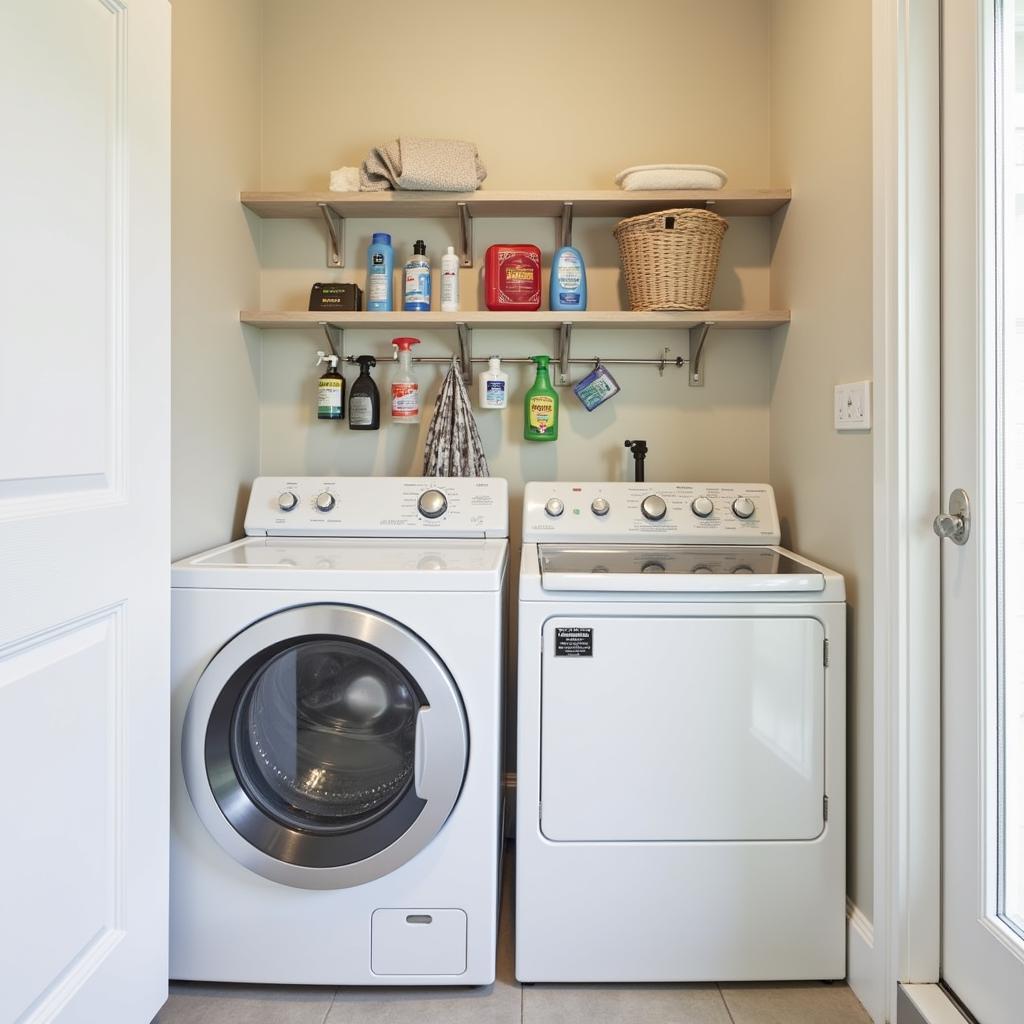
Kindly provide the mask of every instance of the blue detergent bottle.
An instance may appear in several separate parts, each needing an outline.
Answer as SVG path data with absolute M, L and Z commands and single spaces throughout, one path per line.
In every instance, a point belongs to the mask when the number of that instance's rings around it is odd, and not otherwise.
M 550 281 L 549 305 L 551 310 L 566 311 L 581 311 L 587 308 L 587 289 L 585 265 L 581 254 L 578 249 L 572 246 L 563 246 L 557 250 L 553 258 Z
M 367 253 L 367 311 L 393 311 L 393 263 L 394 257 L 390 233 L 374 232 Z

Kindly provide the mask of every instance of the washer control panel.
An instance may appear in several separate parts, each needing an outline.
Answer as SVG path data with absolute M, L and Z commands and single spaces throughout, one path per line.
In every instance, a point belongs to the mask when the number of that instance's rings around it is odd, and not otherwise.
M 250 536 L 423 537 L 508 537 L 508 482 L 498 478 L 259 477 L 253 483 L 245 520 L 245 533 Z
M 523 541 L 602 542 L 617 543 L 644 542 L 656 537 L 663 543 L 702 544 L 746 544 L 769 545 L 780 543 L 780 526 L 773 491 L 769 485 L 753 483 L 599 483 L 537 482 L 525 485 L 523 515 Z

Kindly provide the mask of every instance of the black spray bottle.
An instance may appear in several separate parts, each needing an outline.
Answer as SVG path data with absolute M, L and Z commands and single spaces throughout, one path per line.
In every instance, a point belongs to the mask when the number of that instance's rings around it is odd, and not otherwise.
M 376 365 L 375 357 L 368 355 L 360 355 L 356 360 L 360 367 L 360 375 L 352 385 L 349 396 L 349 428 L 355 430 L 378 430 L 380 426 L 380 397 L 378 389 L 370 374 L 370 368 Z

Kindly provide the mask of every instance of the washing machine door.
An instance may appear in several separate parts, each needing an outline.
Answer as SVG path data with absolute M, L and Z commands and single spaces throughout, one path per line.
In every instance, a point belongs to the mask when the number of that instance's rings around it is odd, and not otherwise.
M 240 864 L 276 882 L 304 888 L 338 888 L 360 884 L 395 871 L 429 844 L 452 812 L 461 789 L 467 765 L 468 733 L 464 710 L 455 682 L 441 660 L 422 639 L 396 621 L 359 607 L 321 604 L 288 609 L 254 623 L 222 648 L 202 673 L 187 708 L 182 737 L 182 761 L 186 784 L 196 811 L 214 838 Z

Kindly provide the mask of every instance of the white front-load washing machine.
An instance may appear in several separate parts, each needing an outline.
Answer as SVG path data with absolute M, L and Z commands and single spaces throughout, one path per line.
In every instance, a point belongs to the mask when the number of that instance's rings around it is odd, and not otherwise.
M 502 658 L 507 560 L 507 483 L 496 479 L 343 478 L 266 478 L 253 484 L 245 525 L 247 538 L 178 562 L 172 567 L 172 796 L 170 923 L 170 976 L 179 979 L 328 985 L 487 984 L 494 980 L 501 841 Z
M 779 523 L 772 489 L 764 484 L 530 483 L 525 492 L 519 604 L 517 819 L 516 974 L 523 981 L 710 981 L 842 978 L 845 974 L 845 596 L 842 576 L 779 547 Z

